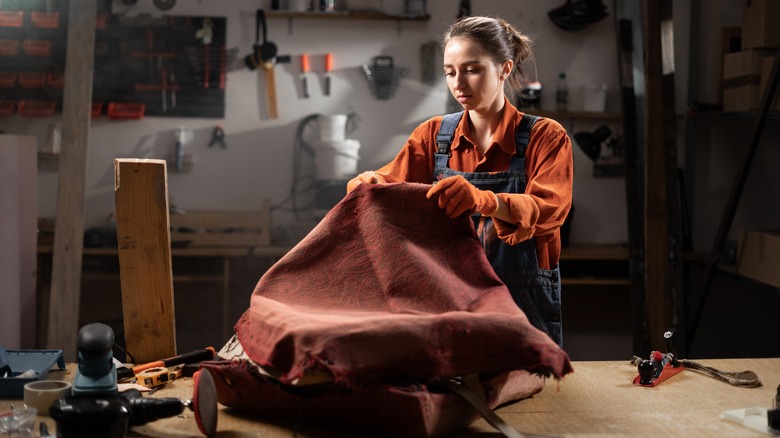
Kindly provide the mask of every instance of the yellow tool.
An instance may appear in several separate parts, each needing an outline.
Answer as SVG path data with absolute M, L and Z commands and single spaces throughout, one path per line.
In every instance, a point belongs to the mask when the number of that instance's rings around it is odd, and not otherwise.
M 176 379 L 181 373 L 181 368 L 174 369 L 170 369 L 166 367 L 157 367 L 142 371 L 136 375 L 136 379 L 137 383 L 149 388 L 154 388 L 165 384 Z

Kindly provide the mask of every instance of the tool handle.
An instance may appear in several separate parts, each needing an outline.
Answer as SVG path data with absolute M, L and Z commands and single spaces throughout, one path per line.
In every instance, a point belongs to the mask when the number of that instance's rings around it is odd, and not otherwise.
M 300 55 L 301 67 L 303 73 L 307 73 L 310 71 L 309 58 L 308 54 L 304 53 Z
M 207 347 L 206 349 L 194 351 L 163 360 L 165 366 L 170 366 L 182 364 L 186 363 L 213 359 L 216 353 L 213 347 Z
M 325 54 L 325 69 L 327 72 L 331 72 L 333 68 L 333 54 L 329 52 Z
M 164 367 L 205 360 L 209 360 L 213 359 L 215 355 L 215 351 L 213 347 L 207 347 L 206 349 L 193 351 L 169 358 L 139 365 L 132 368 L 133 373 L 137 374 L 142 371 L 157 367 Z

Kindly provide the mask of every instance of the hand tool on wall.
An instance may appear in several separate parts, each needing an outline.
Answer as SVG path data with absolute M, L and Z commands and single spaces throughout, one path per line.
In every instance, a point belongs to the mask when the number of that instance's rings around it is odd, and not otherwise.
M 256 41 L 253 47 L 253 53 L 245 57 L 245 63 L 250 70 L 255 70 L 259 67 L 265 70 L 268 105 L 268 112 L 269 118 L 278 118 L 278 112 L 275 85 L 274 67 L 278 50 L 276 44 L 267 40 L 267 28 L 265 20 L 265 14 L 263 9 L 258 9 L 256 13 Z M 262 43 L 260 43 L 260 32 L 262 29 Z
M 256 13 L 256 34 L 255 43 L 253 46 L 253 53 L 245 57 L 245 63 L 250 70 L 256 70 L 259 66 L 265 69 L 269 69 L 273 66 L 278 50 L 276 44 L 267 40 L 267 28 L 265 18 L 265 14 L 263 9 L 258 9 Z M 262 29 L 262 44 L 260 38 L 260 33 Z
M 226 145 L 224 141 L 224 130 L 222 124 L 218 124 L 215 128 L 212 134 L 212 138 L 208 145 L 209 149 L 212 146 L 217 143 L 222 147 L 220 148 L 226 149 Z
M 330 96 L 331 90 L 331 78 L 333 66 L 333 54 L 329 52 L 325 54 L 325 63 L 324 86 L 324 93 L 326 96 Z
M 301 67 L 301 75 L 300 75 L 303 88 L 303 94 L 304 98 L 309 98 L 307 79 L 310 68 L 309 61 L 309 57 L 307 53 L 303 53 L 300 57 Z

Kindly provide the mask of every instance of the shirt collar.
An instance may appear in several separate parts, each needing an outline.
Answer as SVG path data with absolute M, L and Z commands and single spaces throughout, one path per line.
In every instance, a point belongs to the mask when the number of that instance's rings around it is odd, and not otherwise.
M 516 119 L 518 116 L 518 112 L 505 95 L 504 109 L 494 138 L 504 152 L 510 155 L 516 153 L 515 136 Z M 453 149 L 457 149 L 461 147 L 460 137 L 463 137 L 472 144 L 470 129 L 467 114 L 464 113 L 455 132 L 455 136 L 459 141 L 453 142 Z

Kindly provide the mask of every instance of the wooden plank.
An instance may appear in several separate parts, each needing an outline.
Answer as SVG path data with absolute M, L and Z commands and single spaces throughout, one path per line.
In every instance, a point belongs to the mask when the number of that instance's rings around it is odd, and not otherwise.
M 175 319 L 170 237 L 166 161 L 160 160 L 115 159 L 115 194 L 119 264 L 126 348 L 138 363 L 149 362 L 176 355 Z
M 207 246 L 228 247 L 237 246 L 241 247 L 266 246 L 271 244 L 270 215 L 270 201 L 265 199 L 259 211 L 192 211 L 188 210 L 184 213 L 171 214 L 170 219 L 172 227 L 172 242 L 187 242 L 189 247 Z
M 97 0 L 70 0 L 68 14 L 67 54 L 65 63 L 62 120 L 62 140 L 58 179 L 56 232 L 54 242 L 47 342 L 48 348 L 62 349 L 66 360 L 75 360 L 79 318 L 81 261 L 83 246 L 85 179 L 90 126 Z

